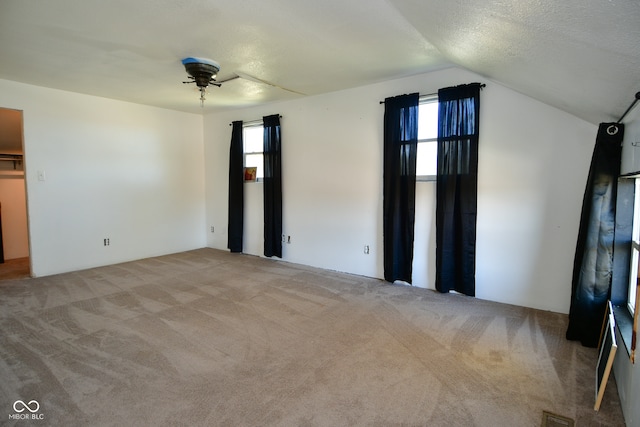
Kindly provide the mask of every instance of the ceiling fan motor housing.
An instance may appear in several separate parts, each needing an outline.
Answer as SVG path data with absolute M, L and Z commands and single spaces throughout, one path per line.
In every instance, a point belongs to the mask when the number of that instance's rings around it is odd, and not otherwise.
M 209 85 L 212 79 L 216 76 L 220 69 L 219 65 L 213 61 L 205 59 L 189 57 L 182 60 L 182 62 L 188 74 L 193 77 L 198 87 L 205 88 Z

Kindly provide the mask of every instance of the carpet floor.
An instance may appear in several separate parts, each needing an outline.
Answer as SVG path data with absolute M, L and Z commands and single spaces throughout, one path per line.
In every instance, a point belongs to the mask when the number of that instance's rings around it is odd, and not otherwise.
M 564 339 L 568 316 L 393 284 L 378 280 L 211 249 L 199 250 L 53 276 L 0 282 L 0 424 L 23 425 L 26 416 L 30 425 L 103 426 L 143 425 L 238 426 L 540 426 L 544 410 L 573 419 L 577 426 L 624 426 L 614 378 L 610 379 L 600 411 L 594 412 L 594 380 L 597 351 Z

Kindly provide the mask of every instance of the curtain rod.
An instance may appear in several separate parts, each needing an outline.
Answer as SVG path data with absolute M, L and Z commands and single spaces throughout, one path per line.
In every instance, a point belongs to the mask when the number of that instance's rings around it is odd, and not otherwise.
M 633 101 L 627 109 L 623 114 L 618 120 L 616 123 L 620 123 L 633 108 L 640 99 L 640 92 L 638 92 L 635 94 L 635 98 Z
M 430 93 L 432 94 L 425 94 L 419 95 L 419 98 L 424 98 L 435 97 L 439 94 L 435 93 Z M 380 101 L 379 104 L 383 104 L 385 103 L 384 99 L 383 101 Z
M 250 125 L 248 126 L 261 124 L 263 123 L 263 119 L 255 119 L 257 120 L 247 121 L 243 121 L 243 126 L 246 125 Z M 284 116 L 280 115 L 279 114 L 279 118 L 281 118 Z M 229 126 L 232 126 L 232 123 L 230 123 Z
M 438 93 L 432 93 L 428 94 L 425 94 L 419 95 L 419 98 L 424 98 L 433 97 L 438 95 Z M 479 84 L 479 85 L 481 89 L 487 86 L 483 83 L 481 84 Z M 385 103 L 384 99 L 383 101 L 380 101 L 379 104 L 383 104 Z

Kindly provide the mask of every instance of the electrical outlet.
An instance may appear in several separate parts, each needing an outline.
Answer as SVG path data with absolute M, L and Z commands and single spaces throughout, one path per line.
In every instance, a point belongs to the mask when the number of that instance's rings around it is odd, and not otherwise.
M 211 226 L 210 228 L 210 232 L 213 233 L 214 233 L 214 226 Z
M 282 243 L 285 243 L 286 241 L 286 235 L 283 234 L 282 237 Z
M 108 238 L 104 238 L 103 241 L 103 245 L 105 246 L 109 246 L 110 244 L 110 239 Z
M 285 243 L 290 244 L 291 242 L 291 236 L 289 236 L 291 235 L 287 236 L 287 242 Z
M 369 254 L 369 245 L 365 245 L 364 248 L 364 254 Z

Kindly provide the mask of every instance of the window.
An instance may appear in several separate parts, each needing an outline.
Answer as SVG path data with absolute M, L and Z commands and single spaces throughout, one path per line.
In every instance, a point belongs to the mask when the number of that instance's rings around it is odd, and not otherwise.
M 435 181 L 437 173 L 437 144 L 438 122 L 438 100 L 437 95 L 420 97 L 418 117 L 418 137 L 417 158 L 416 173 L 418 181 Z
M 632 314 L 635 312 L 638 280 L 640 276 L 640 265 L 639 261 L 640 255 L 640 178 L 635 178 L 634 212 L 633 217 L 631 259 L 631 265 L 629 278 L 628 301 L 627 305 Z
M 244 156 L 244 167 L 257 167 L 257 172 L 256 177 L 258 181 L 262 181 L 264 177 L 263 164 L 263 134 L 264 136 L 262 121 L 254 124 L 250 123 L 245 124 L 243 128 Z
M 630 251 L 630 262 L 629 277 L 626 290 L 627 294 L 627 302 L 626 306 L 614 307 L 616 323 L 626 347 L 630 357 L 631 363 L 635 363 L 636 343 L 635 337 L 638 333 L 639 317 L 638 303 L 640 295 L 639 289 L 640 279 L 640 178 L 636 175 L 633 180 L 633 184 L 629 185 L 625 182 L 621 187 L 620 183 L 628 180 L 624 178 L 619 181 L 618 191 L 622 191 L 623 199 L 629 199 L 631 188 L 634 192 L 633 197 L 633 214 L 628 213 L 629 208 L 623 208 L 622 213 L 623 223 L 627 224 L 630 218 L 632 221 L 632 227 Z M 627 234 L 624 239 L 628 238 Z

